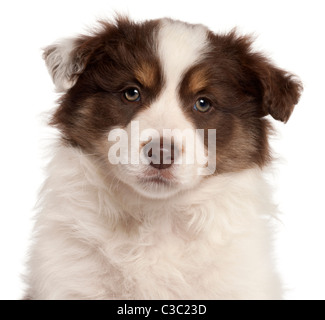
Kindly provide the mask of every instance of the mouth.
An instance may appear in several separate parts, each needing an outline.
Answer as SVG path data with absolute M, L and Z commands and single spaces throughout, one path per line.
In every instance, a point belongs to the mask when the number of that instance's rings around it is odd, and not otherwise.
M 167 180 L 161 177 L 157 176 L 158 177 L 144 178 L 140 179 L 141 183 L 148 184 L 146 183 L 151 183 L 161 185 L 170 185 L 173 183 L 169 180 Z
M 143 184 L 154 184 L 158 185 L 171 186 L 177 184 L 177 182 L 175 179 L 174 175 L 168 170 L 154 170 L 156 171 L 147 172 L 145 176 L 143 176 L 139 177 L 139 182 Z

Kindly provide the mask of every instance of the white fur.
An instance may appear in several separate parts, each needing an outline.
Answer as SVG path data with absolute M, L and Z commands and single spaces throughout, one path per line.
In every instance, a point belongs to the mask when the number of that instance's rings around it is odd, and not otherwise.
M 166 201 L 143 198 L 134 193 L 123 183 L 104 181 L 101 170 L 90 157 L 75 149 L 59 146 L 48 168 L 49 177 L 44 186 L 36 225 L 35 242 L 30 260 L 29 295 L 35 299 L 276 299 L 281 297 L 279 281 L 273 270 L 270 257 L 268 220 L 275 210 L 269 199 L 269 190 L 259 169 L 246 170 L 242 172 L 211 177 L 201 182 L 200 187 L 180 192 Z

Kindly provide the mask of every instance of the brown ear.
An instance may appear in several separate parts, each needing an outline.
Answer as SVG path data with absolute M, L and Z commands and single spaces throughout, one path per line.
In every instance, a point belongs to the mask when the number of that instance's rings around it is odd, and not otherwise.
M 237 35 L 236 28 L 229 33 L 223 37 L 217 36 L 217 40 L 222 42 L 224 52 L 228 52 L 228 56 L 233 56 L 232 62 L 237 60 L 240 65 L 236 68 L 245 71 L 238 82 L 245 87 L 245 91 L 256 97 L 258 102 L 258 107 L 257 114 L 262 117 L 270 114 L 275 119 L 283 122 L 287 122 L 295 106 L 298 102 L 303 87 L 298 78 L 291 74 L 274 66 L 264 55 L 254 50 L 252 45 L 255 37 Z M 232 70 L 237 67 L 232 65 Z
M 287 122 L 296 104 L 297 104 L 303 87 L 300 81 L 295 76 L 273 66 L 268 62 L 263 62 L 264 65 L 260 67 L 258 71 L 263 90 L 262 106 L 264 115 L 270 114 L 274 119 L 279 120 L 285 123 Z

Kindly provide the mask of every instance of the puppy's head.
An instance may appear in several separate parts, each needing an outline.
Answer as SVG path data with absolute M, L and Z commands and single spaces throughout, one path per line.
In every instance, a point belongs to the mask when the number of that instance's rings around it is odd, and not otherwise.
M 146 197 L 167 197 L 182 190 L 195 187 L 206 176 L 266 165 L 271 158 L 267 138 L 270 126 L 264 116 L 270 115 L 277 120 L 287 122 L 299 98 L 302 85 L 292 75 L 274 66 L 261 54 L 252 51 L 250 38 L 237 35 L 235 31 L 222 35 L 214 34 L 202 25 L 192 25 L 167 19 L 135 23 L 120 17 L 115 23 L 101 23 L 101 30 L 91 35 L 62 41 L 45 49 L 44 57 L 49 70 L 58 91 L 63 92 L 59 106 L 53 116 L 51 123 L 59 128 L 66 143 L 95 155 L 113 176 Z

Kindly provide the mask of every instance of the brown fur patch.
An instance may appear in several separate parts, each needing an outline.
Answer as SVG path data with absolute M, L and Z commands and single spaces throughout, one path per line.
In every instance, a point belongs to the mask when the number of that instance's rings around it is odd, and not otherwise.
M 92 152 L 97 141 L 101 140 L 103 136 L 107 137 L 107 133 L 113 125 L 126 126 L 136 113 L 142 109 L 149 106 L 152 100 L 156 98 L 163 85 L 159 62 L 155 52 L 155 40 L 153 36 L 158 25 L 158 21 L 152 21 L 136 24 L 124 18 L 119 18 L 115 24 L 102 23 L 102 30 L 91 36 L 83 36 L 78 39 L 76 48 L 73 53 L 73 59 L 79 66 L 84 65 L 80 73 L 72 75 L 78 79 L 76 83 L 60 100 L 60 105 L 52 117 L 51 124 L 59 128 L 66 142 L 74 146 L 78 146 Z M 135 87 L 139 89 L 141 96 L 141 100 L 136 102 L 130 102 L 123 98 L 124 89 Z
M 138 69 L 135 70 L 135 75 L 137 79 L 143 86 L 151 88 L 155 86 L 157 77 L 157 66 L 149 63 L 147 62 L 143 62 Z
M 257 165 L 261 167 L 267 164 L 271 158 L 268 136 L 272 130 L 269 122 L 262 118 L 269 113 L 276 119 L 286 122 L 298 100 L 302 88 L 300 83 L 291 75 L 275 67 L 261 54 L 252 52 L 250 38 L 237 36 L 235 30 L 225 35 L 217 35 L 209 33 L 210 49 L 202 60 L 194 66 L 185 74 L 180 87 L 179 95 L 185 112 L 192 121 L 195 127 L 202 129 L 216 129 L 217 173 L 242 170 Z M 198 98 L 206 98 L 213 107 L 207 112 L 202 113 L 192 108 Z M 209 145 L 206 138 L 205 143 Z
M 203 90 L 207 87 L 209 83 L 208 74 L 205 69 L 197 68 L 195 69 L 194 69 L 192 73 L 189 73 L 188 86 L 189 90 L 193 93 L 196 94 Z

